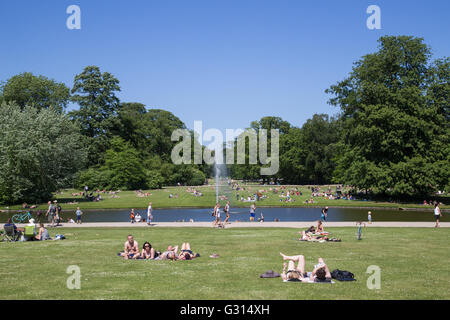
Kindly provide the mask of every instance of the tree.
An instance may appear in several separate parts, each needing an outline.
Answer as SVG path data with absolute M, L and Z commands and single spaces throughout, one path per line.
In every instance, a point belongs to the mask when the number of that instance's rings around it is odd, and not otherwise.
M 76 172 L 84 166 L 86 155 L 85 151 L 80 143 L 81 138 L 78 128 L 64 115 L 53 109 L 39 109 L 29 106 L 23 108 L 17 104 L 3 103 L 0 110 L 0 202 L 10 204 L 22 202 L 37 202 L 47 200 L 52 197 L 52 193 L 60 188 L 70 186 Z
M 111 148 L 107 150 L 105 157 L 105 165 L 101 170 L 108 170 L 110 174 L 109 188 L 114 189 L 119 189 L 134 190 L 146 188 L 146 175 L 140 159 L 137 150 L 132 147 L 130 143 L 125 141 L 119 137 L 115 137 L 111 139 Z
M 27 106 L 32 106 L 40 110 L 43 109 L 53 108 L 59 112 L 63 112 L 69 102 L 70 96 L 70 89 L 65 84 L 56 82 L 41 75 L 36 76 L 28 72 L 13 76 L 2 85 L 2 100 L 5 102 L 14 102 L 23 109 Z
M 430 49 L 423 43 L 423 39 L 406 36 L 388 36 L 379 38 L 379 51 L 369 54 L 356 62 L 349 77 L 325 91 L 335 96 L 329 102 L 341 108 L 341 117 L 343 128 L 335 174 L 335 180 L 363 189 L 370 189 L 376 193 L 415 196 L 430 194 L 438 188 L 445 188 L 444 182 L 448 183 L 450 169 L 448 153 L 449 138 L 448 123 L 444 112 L 448 106 L 448 79 L 449 67 L 448 63 L 437 62 L 434 66 L 430 63 Z
M 113 75 L 107 72 L 101 73 L 97 66 L 87 66 L 81 74 L 75 76 L 74 85 L 72 89 L 72 96 L 71 100 L 79 105 L 80 109 L 69 113 L 71 119 L 79 123 L 83 135 L 89 138 L 86 145 L 89 149 L 89 165 L 98 165 L 103 163 L 103 156 L 106 150 L 109 146 L 109 140 L 112 136 L 111 131 L 117 120 L 117 114 L 119 106 L 119 100 L 116 96 L 116 92 L 120 91 L 119 82 Z

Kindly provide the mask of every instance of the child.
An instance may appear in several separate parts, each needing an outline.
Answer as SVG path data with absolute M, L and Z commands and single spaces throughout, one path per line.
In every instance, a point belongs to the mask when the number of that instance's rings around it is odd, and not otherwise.
M 81 210 L 80 211 L 80 207 L 77 207 L 76 214 L 76 222 L 77 224 L 81 224 L 82 223 L 81 218 L 82 214 L 83 214 Z

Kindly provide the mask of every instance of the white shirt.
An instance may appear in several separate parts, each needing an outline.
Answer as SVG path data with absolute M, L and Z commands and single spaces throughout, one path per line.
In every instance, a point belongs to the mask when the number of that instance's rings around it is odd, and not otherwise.
M 435 207 L 434 210 L 434 214 L 436 215 L 440 215 L 440 211 L 439 207 Z

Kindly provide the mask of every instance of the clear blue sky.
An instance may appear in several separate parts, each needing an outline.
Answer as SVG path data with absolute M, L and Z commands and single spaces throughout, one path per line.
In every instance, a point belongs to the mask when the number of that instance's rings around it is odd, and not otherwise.
M 347 75 L 355 61 L 365 54 L 376 50 L 378 38 L 383 35 L 412 35 L 422 37 L 432 47 L 434 58 L 448 56 L 450 52 L 450 18 L 450 0 L 437 1 L 323 0 L 318 1 L 284 0 L 144 0 L 123 1 L 107 0 L 43 0 L 39 1 L 1 0 L 0 5 L 0 80 L 5 80 L 16 74 L 27 71 L 43 75 L 72 86 L 74 76 L 88 65 L 98 65 L 102 71 L 109 71 L 119 79 L 122 91 L 118 96 L 122 101 L 143 103 L 150 108 L 162 108 L 172 112 L 193 129 L 193 120 L 204 120 L 204 128 L 232 129 L 248 127 L 250 122 L 269 115 L 279 116 L 296 126 L 300 126 L 315 113 L 335 114 L 337 109 L 327 104 L 329 98 L 323 91 Z M 66 25 L 66 9 L 71 3 L 81 7 L 81 30 L 67 30 Z M 368 30 L 366 8 L 373 3 L 381 8 L 381 30 Z

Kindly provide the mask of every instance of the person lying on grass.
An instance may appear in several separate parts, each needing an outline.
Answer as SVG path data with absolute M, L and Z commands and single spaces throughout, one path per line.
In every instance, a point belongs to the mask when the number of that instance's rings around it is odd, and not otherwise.
M 124 252 L 120 254 L 125 260 L 130 259 L 136 259 L 141 256 L 140 255 L 139 252 L 138 245 L 137 241 L 135 241 L 132 235 L 128 235 L 127 241 L 125 242 L 124 247 Z
M 331 274 L 328 267 L 322 258 L 318 258 L 318 264 L 315 265 L 312 272 L 305 272 L 305 259 L 303 255 L 287 256 L 282 253 L 280 253 L 284 261 L 289 260 L 288 264 L 283 263 L 283 271 L 281 275 L 283 281 L 315 282 L 331 282 Z M 295 266 L 295 262 L 297 262 L 297 266 Z
M 169 245 L 167 251 L 163 252 L 158 258 L 160 259 L 158 260 L 170 260 L 174 261 L 178 259 L 178 246 L 173 247 Z
M 181 248 L 181 252 L 178 257 L 179 260 L 191 260 L 199 256 L 199 254 L 198 253 L 194 254 L 193 253 L 190 246 L 190 243 L 183 243 Z
M 311 240 L 312 238 L 311 234 L 315 233 L 315 229 L 314 226 L 312 226 L 306 230 L 299 232 L 302 236 L 301 237 L 299 240 L 308 241 L 306 240 Z
M 199 257 L 199 253 L 193 254 L 189 243 L 183 243 L 182 246 L 180 254 L 178 254 L 178 246 L 169 246 L 167 250 L 160 255 L 158 259 L 161 260 L 173 260 L 171 261 L 180 260 L 191 260 L 194 258 Z

